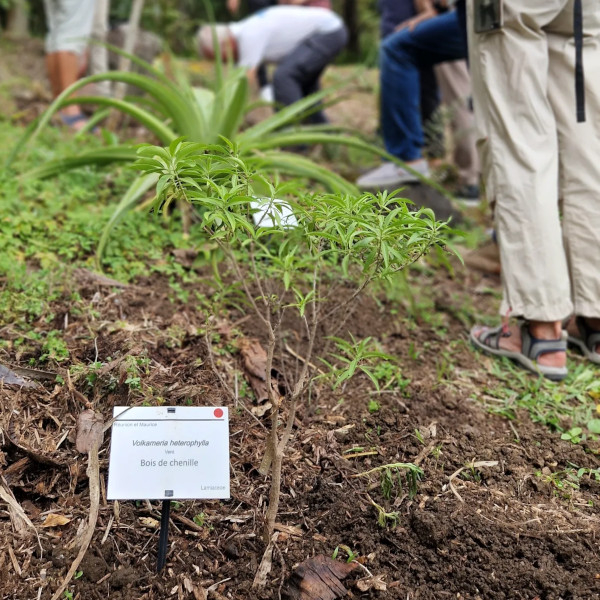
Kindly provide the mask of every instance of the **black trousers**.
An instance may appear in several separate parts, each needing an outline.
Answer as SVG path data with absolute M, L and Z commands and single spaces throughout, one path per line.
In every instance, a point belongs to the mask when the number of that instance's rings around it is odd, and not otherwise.
M 248 9 L 250 14 L 251 14 L 261 9 L 269 7 L 277 4 L 277 0 L 248 0 Z
M 316 34 L 306 39 L 290 52 L 278 65 L 273 78 L 274 96 L 277 104 L 287 106 L 298 100 L 319 90 L 319 78 L 326 67 L 345 46 L 348 40 L 348 35 L 346 27 L 342 27 L 334 32 Z M 319 109 L 311 114 L 307 120 L 312 124 L 328 123 L 327 119 L 322 110 Z

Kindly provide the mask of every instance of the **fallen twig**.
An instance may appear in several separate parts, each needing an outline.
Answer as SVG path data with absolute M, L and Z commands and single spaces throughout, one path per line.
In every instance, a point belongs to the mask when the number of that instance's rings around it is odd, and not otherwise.
M 261 588 L 265 586 L 267 581 L 267 577 L 272 568 L 272 556 L 275 542 L 276 542 L 279 535 L 278 533 L 274 533 L 264 553 L 260 564 L 255 576 L 252 586 L 253 589 L 257 588 Z
M 22 535 L 25 533 L 28 527 L 33 530 L 36 536 L 40 549 L 43 554 L 43 549 L 39 537 L 39 535 L 36 528 L 24 511 L 20 504 L 16 500 L 3 476 L 0 480 L 0 499 L 7 503 L 12 524 L 17 534 Z
M 295 358 L 299 360 L 303 363 L 306 363 L 306 359 L 297 353 L 287 344 L 285 344 L 285 348 L 287 352 Z M 325 372 L 319 368 L 313 363 L 312 362 L 308 362 L 308 366 L 315 370 L 319 373 L 323 375 L 325 374 Z
M 85 441 L 90 443 L 87 449 L 88 455 L 88 462 L 87 473 L 89 481 L 90 497 L 90 509 L 87 528 L 82 536 L 82 542 L 78 554 L 67 573 L 62 583 L 54 594 L 51 600 L 59 600 L 67 586 L 76 572 L 87 551 L 92 539 L 95 530 L 99 512 L 100 496 L 100 485 L 99 462 L 98 451 L 103 439 L 103 431 L 101 427 L 95 427 L 89 430 Z M 78 449 L 83 450 L 85 449 L 80 438 L 78 446 Z M 92 432 L 95 437 L 92 440 L 90 435 Z

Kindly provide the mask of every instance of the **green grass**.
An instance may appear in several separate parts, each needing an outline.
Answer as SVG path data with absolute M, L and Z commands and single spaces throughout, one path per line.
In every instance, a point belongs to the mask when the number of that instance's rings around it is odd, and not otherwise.
M 69 272 L 78 267 L 96 270 L 95 252 L 100 236 L 132 174 L 125 168 L 108 171 L 86 168 L 66 172 L 51 180 L 21 182 L 18 176 L 20 172 L 54 156 L 98 146 L 101 142 L 93 137 L 77 140 L 63 130 L 51 129 L 39 140 L 26 162 L 18 163 L 0 175 L 0 326 L 10 325 L 13 331 L 28 333 L 31 329 L 31 324 L 41 319 L 49 323 L 55 318 L 52 307 L 59 300 L 74 310 L 87 309 L 69 287 Z M 155 272 L 166 273 L 174 282 L 173 297 L 177 297 L 181 282 L 189 281 L 193 276 L 180 265 L 168 251 L 175 248 L 203 247 L 204 237 L 197 228 L 192 227 L 189 240 L 185 239 L 178 223 L 166 223 L 161 219 L 152 219 L 135 211 L 126 216 L 108 245 L 102 266 L 106 275 L 124 282 Z M 22 129 L 0 121 L 0 163 L 4 162 L 11 145 L 7 141 L 19 137 Z M 56 358 L 62 354 L 50 347 L 46 357 Z
M 506 359 L 492 361 L 492 370 L 495 380 L 473 398 L 482 400 L 491 412 L 502 415 L 511 420 L 516 419 L 520 410 L 526 411 L 534 422 L 540 423 L 548 427 L 553 431 L 563 433 L 563 439 L 569 439 L 575 443 L 588 440 L 597 440 L 598 422 L 600 407 L 600 369 L 578 358 L 569 360 L 569 375 L 562 383 L 553 383 L 541 377 L 536 377 L 521 369 Z M 580 428 L 581 432 L 576 435 L 564 435 L 575 428 Z

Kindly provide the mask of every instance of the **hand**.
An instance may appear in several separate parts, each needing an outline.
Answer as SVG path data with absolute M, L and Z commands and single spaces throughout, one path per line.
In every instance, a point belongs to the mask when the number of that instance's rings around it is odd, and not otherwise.
M 239 11 L 239 4 L 240 4 L 239 0 L 227 0 L 226 5 L 229 12 L 233 15 L 237 15 Z
M 428 12 L 423 12 L 411 18 L 404 21 L 397 26 L 394 30 L 396 32 L 405 29 L 407 29 L 412 32 L 418 24 L 438 15 L 435 11 L 426 11 Z

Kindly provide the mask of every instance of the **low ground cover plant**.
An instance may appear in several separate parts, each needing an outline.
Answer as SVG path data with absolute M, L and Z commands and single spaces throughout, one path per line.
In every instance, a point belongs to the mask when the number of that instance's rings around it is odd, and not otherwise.
M 325 125 L 303 125 L 302 119 L 316 103 L 325 99 L 342 85 L 323 90 L 282 109 L 253 126 L 244 127 L 246 116 L 256 106 L 251 101 L 248 81 L 243 70 L 230 65 L 226 67 L 217 55 L 214 79 L 202 88 L 192 85 L 189 74 L 173 60 L 167 60 L 169 74 L 136 57 L 110 46 L 116 52 L 127 56 L 142 69 L 142 73 L 114 71 L 80 79 L 57 97 L 35 126 L 30 128 L 14 149 L 8 161 L 7 166 L 32 143 L 59 110 L 70 104 L 93 105 L 101 109 L 90 121 L 89 127 L 98 123 L 112 111 L 118 111 L 142 125 L 165 146 L 181 136 L 191 142 L 222 145 L 225 138 L 236 142 L 239 155 L 251 161 L 266 173 L 304 177 L 320 184 L 330 191 L 345 193 L 358 193 L 354 185 L 336 173 L 305 156 L 289 151 L 318 144 L 331 144 L 356 148 L 371 154 L 389 157 L 385 151 L 337 127 Z M 107 145 L 46 161 L 25 173 L 24 178 L 42 178 L 53 177 L 65 171 L 88 165 L 128 164 L 137 159 L 135 143 L 118 143 L 116 136 L 107 132 L 105 138 Z M 145 174 L 135 179 L 123 196 L 100 242 L 99 253 L 103 252 L 110 229 L 156 184 L 156 174 Z M 132 86 L 144 94 L 121 99 L 96 95 L 77 95 L 83 88 L 105 80 Z
M 260 472 L 271 475 L 271 490 L 264 534 L 265 540 L 270 540 L 278 509 L 284 452 L 293 430 L 298 404 L 303 400 L 315 374 L 311 368 L 319 326 L 324 323 L 335 323 L 333 340 L 339 346 L 345 323 L 351 318 L 353 301 L 374 281 L 393 277 L 435 247 L 442 245 L 449 229 L 447 223 L 437 221 L 429 209 L 413 211 L 409 201 L 385 193 L 356 195 L 345 193 L 332 194 L 307 192 L 296 182 L 273 182 L 261 168 L 260 162 L 241 157 L 239 147 L 232 144 L 208 146 L 176 139 L 169 147 L 143 146 L 138 151 L 140 157 L 135 166 L 147 175 L 153 175 L 157 181 L 154 212 L 165 212 L 173 202 L 188 202 L 194 206 L 206 235 L 217 244 L 246 295 L 247 300 L 262 329 L 267 355 L 264 379 L 268 382 L 271 428 Z M 286 370 L 280 355 L 276 365 L 283 370 L 284 392 L 270 378 L 279 351 L 285 344 L 282 321 L 290 312 L 300 328 L 301 341 L 297 354 L 303 358 L 300 368 Z M 361 369 L 371 376 L 369 369 L 361 363 L 370 356 L 361 343 L 345 345 L 342 364 L 338 369 L 338 377 L 342 382 Z

